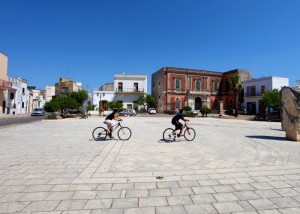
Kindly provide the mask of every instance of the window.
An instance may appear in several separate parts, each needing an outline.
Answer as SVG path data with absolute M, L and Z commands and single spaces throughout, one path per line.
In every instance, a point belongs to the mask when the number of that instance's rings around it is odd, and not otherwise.
M 200 80 L 196 80 L 195 85 L 196 91 L 200 91 L 201 83 L 200 85 Z
M 25 94 L 25 88 L 22 88 L 22 93 Z
M 24 108 L 24 102 L 22 102 L 22 108 Z
M 178 98 L 176 98 L 175 105 L 176 108 L 180 109 L 180 99 Z
M 180 89 L 180 79 L 177 78 L 175 81 L 175 88 L 178 92 Z
M 10 93 L 10 99 L 14 99 L 14 93 Z
M 261 86 L 261 94 L 262 96 L 265 92 L 265 86 Z
M 138 92 L 138 83 L 134 83 L 134 92 Z
M 124 83 L 120 82 L 118 84 L 118 92 L 122 92 L 123 90 L 123 84 Z
M 218 82 L 214 81 L 213 85 L 214 91 L 218 91 Z

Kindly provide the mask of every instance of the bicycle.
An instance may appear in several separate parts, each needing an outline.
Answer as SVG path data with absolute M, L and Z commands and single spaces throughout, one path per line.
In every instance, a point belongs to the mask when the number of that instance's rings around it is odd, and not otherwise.
M 132 134 L 130 128 L 122 126 L 120 120 L 113 130 L 119 129 L 117 133 L 119 139 L 125 141 L 125 140 L 129 140 Z M 106 139 L 109 133 L 107 129 L 103 127 L 97 127 L 93 130 L 92 134 L 93 138 L 97 141 L 101 141 Z M 105 120 L 103 123 L 106 124 Z
M 179 135 L 180 129 L 176 130 L 172 128 L 167 128 L 163 133 L 163 138 L 166 142 L 175 141 L 176 136 L 178 138 L 181 136 Z M 196 133 L 194 129 L 190 127 L 188 127 L 185 123 L 184 130 L 184 138 L 188 141 L 193 141 L 196 136 Z

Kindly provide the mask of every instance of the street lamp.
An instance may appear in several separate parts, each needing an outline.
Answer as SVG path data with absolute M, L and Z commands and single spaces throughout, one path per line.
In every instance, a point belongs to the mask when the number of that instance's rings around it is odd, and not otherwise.
M 106 96 L 105 95 L 104 91 L 103 93 L 96 92 L 98 93 L 96 93 L 97 97 L 100 97 L 100 106 L 99 104 L 100 115 L 101 117 L 102 106 L 102 102 L 101 101 L 102 97 Z

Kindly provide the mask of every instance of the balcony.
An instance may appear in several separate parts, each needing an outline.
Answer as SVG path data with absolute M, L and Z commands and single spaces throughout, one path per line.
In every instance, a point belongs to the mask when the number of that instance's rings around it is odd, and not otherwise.
M 258 97 L 263 95 L 263 93 L 259 92 L 250 92 L 248 93 L 244 93 L 244 97 Z
M 141 94 L 145 93 L 144 90 L 145 89 L 138 88 L 140 89 L 132 88 L 116 88 L 115 93 L 120 94 Z
M 203 91 L 199 91 L 193 90 L 195 91 L 190 90 L 189 93 L 189 94 L 194 95 L 210 95 L 213 93 L 209 91 L 205 91 L 201 90 Z

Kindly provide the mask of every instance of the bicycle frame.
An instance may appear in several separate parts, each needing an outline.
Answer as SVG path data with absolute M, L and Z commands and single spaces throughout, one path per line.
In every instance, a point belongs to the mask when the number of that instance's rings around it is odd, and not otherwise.
M 179 136 L 179 131 L 180 129 L 167 128 L 163 133 L 163 138 L 166 142 L 175 141 L 176 138 L 180 138 L 182 136 Z M 196 133 L 194 129 L 190 127 L 185 124 L 182 128 L 183 130 L 183 136 L 187 141 L 191 141 L 195 139 Z
M 130 128 L 121 125 L 121 121 L 118 121 L 118 123 L 112 127 L 112 131 L 111 133 L 115 131 L 116 130 L 118 130 L 117 133 L 118 138 L 121 140 L 128 140 L 131 136 L 132 132 L 131 132 Z M 93 130 L 92 134 L 93 138 L 97 141 L 99 140 L 103 140 L 107 137 L 109 132 L 107 126 L 106 129 L 103 125 L 103 127 L 97 127 Z M 108 124 L 104 121 L 103 123 L 107 125 Z

